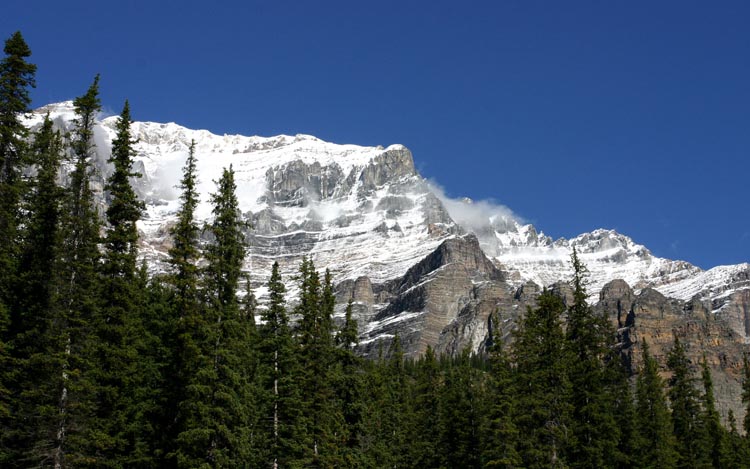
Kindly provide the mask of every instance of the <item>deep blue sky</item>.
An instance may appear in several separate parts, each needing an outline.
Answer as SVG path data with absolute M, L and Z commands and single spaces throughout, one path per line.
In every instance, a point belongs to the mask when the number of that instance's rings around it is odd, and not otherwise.
M 634 238 L 660 256 L 687 260 L 702 267 L 750 261 L 750 218 L 747 205 L 750 150 L 750 1 L 569 1 L 282 1 L 194 2 L 190 1 L 48 2 L 4 0 L 0 17 L 0 37 L 21 29 L 34 54 L 31 60 L 39 65 L 34 106 L 82 95 L 96 73 L 100 73 L 104 107 L 118 113 L 125 98 L 129 98 L 135 119 L 175 123 L 216 132 L 266 135 L 308 133 L 333 142 L 369 145 L 403 143 L 411 149 L 422 174 L 439 182 L 450 195 L 493 200 L 506 205 L 552 237 L 568 237 L 600 227 L 613 228 Z

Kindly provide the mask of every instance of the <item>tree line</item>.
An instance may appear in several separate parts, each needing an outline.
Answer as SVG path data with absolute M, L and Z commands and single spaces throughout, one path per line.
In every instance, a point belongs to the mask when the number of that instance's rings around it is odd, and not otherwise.
M 233 169 L 225 168 L 210 199 L 213 217 L 204 227 L 194 218 L 197 205 L 195 143 L 190 145 L 180 184 L 181 195 L 168 256 L 168 272 L 152 276 L 138 259 L 137 224 L 145 208 L 132 189 L 134 145 L 130 108 L 127 100 L 117 121 L 109 161 L 113 169 L 104 188 L 107 208 L 99 212 L 91 185 L 94 125 L 100 108 L 99 76 L 74 103 L 76 119 L 70 134 L 60 134 L 47 116 L 32 134 L 20 120 L 30 109 L 36 66 L 28 62 L 31 53 L 20 32 L 7 39 L 0 67 L 0 466 L 5 467 L 84 467 L 413 468 L 546 467 L 750 467 L 750 443 L 731 414 L 725 428 L 715 407 L 712 379 L 704 359 L 698 379 L 678 338 L 669 354 L 667 381 L 643 342 L 643 364 L 634 383 L 622 364 L 612 324 L 586 304 L 585 269 L 574 252 L 573 300 L 569 305 L 547 290 L 523 316 L 508 341 L 498 320 L 492 317 L 488 343 L 476 353 L 467 350 L 454 357 L 438 356 L 430 347 L 417 359 L 405 358 L 398 335 L 376 361 L 357 356 L 357 324 L 348 305 L 343 318 L 334 318 L 335 296 L 331 273 L 318 271 L 310 258 L 302 261 L 297 275 L 298 297 L 288 300 L 277 263 L 268 278 L 268 303 L 259 307 L 244 268 L 246 227 L 239 210 Z M 745 361 L 742 401 L 750 406 L 750 369 Z M 59 185 L 62 164 L 70 168 L 68 179 Z M 744 429 L 750 428 L 750 413 L 745 414 Z

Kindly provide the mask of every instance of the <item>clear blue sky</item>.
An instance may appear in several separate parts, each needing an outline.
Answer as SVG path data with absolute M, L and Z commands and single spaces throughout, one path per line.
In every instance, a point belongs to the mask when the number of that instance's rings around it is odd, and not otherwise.
M 51 2 L 4 0 L 0 17 L 0 37 L 21 30 L 34 53 L 32 61 L 39 65 L 34 106 L 82 95 L 96 73 L 101 73 L 103 104 L 116 113 L 128 97 L 135 119 L 175 123 L 216 132 L 265 135 L 308 133 L 333 142 L 369 145 L 403 143 L 411 149 L 422 175 L 437 180 L 450 195 L 493 200 L 506 205 L 552 237 L 568 237 L 600 227 L 617 229 L 664 257 L 687 260 L 702 267 L 750 261 L 750 218 L 747 205 L 750 156 L 750 1 L 474 1 L 282 1 L 192 2 L 187 1 Z

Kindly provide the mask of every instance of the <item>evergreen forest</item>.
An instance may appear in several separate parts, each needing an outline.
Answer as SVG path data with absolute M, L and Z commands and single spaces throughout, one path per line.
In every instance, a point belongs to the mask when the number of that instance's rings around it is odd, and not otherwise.
M 145 209 L 130 183 L 134 177 L 130 103 L 123 103 L 109 161 L 114 169 L 104 185 L 106 207 L 97 206 L 92 185 L 93 125 L 101 109 L 98 75 L 75 101 L 75 129 L 64 135 L 47 118 L 33 134 L 23 124 L 22 116 L 30 112 L 36 69 L 21 32 L 6 39 L 0 69 L 0 466 L 10 468 L 220 468 L 750 468 L 750 438 L 741 430 L 750 428 L 750 366 L 745 358 L 743 394 L 746 415 L 721 417 L 716 406 L 711 374 L 706 363 L 691 364 L 679 339 L 675 339 L 664 370 L 650 354 L 647 342 L 641 344 L 642 364 L 637 376 L 629 376 L 621 359 L 614 325 L 587 305 L 586 268 L 573 253 L 572 303 L 545 290 L 510 333 L 491 320 L 491 336 L 480 350 L 440 357 L 429 348 L 418 358 L 405 357 L 398 337 L 372 361 L 357 355 L 357 325 L 350 305 L 334 318 L 335 295 L 332 275 L 305 258 L 295 278 L 299 294 L 289 297 L 276 264 L 267 281 L 268 299 L 259 305 L 243 270 L 246 225 L 240 213 L 233 168 L 225 168 L 211 196 L 212 218 L 205 226 L 197 221 L 196 158 L 193 144 L 182 172 L 180 204 L 165 273 L 151 274 L 139 259 L 137 223 Z M 62 164 L 72 169 L 63 184 L 59 177 Z

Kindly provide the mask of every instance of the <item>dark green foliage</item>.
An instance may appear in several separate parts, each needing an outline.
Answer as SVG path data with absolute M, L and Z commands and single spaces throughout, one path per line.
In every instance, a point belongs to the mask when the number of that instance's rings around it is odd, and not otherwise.
M 367 467 L 398 467 L 405 465 L 408 456 L 406 423 L 411 418 L 407 411 L 407 375 L 399 337 L 396 334 L 388 351 L 388 359 L 381 357 L 370 369 L 365 378 L 366 397 L 363 412 L 365 422 L 360 439 L 361 449 L 367 462 Z
M 28 131 L 21 121 L 21 116 L 30 111 L 31 100 L 29 94 L 29 88 L 34 87 L 36 66 L 25 61 L 32 53 L 19 31 L 5 41 L 4 50 L 5 56 L 0 63 L 0 361 L 6 354 L 4 339 L 9 320 L 9 308 L 13 295 L 14 275 L 16 271 L 19 241 L 17 230 L 20 214 L 20 200 L 23 187 L 21 172 L 24 163 L 28 163 L 27 144 Z M 0 418 L 7 412 L 3 388 L 4 381 L 0 381 Z M 3 362 L 3 369 L 7 368 Z
M 363 464 L 360 452 L 360 439 L 363 427 L 363 381 L 362 377 L 363 367 L 362 359 L 356 354 L 355 349 L 358 342 L 357 323 L 353 316 L 353 305 L 351 299 L 346 307 L 344 323 L 336 335 L 335 341 L 337 346 L 332 382 L 335 394 L 339 404 L 344 427 L 339 439 L 340 443 L 339 451 L 343 467 L 361 467 Z
M 198 285 L 197 262 L 200 255 L 198 245 L 199 228 L 195 220 L 195 210 L 199 202 L 196 190 L 196 167 L 195 144 L 193 140 L 190 145 L 187 159 L 183 171 L 183 175 L 180 186 L 182 192 L 180 197 L 181 205 L 177 215 L 177 221 L 170 231 L 173 240 L 173 244 L 169 251 L 169 262 L 173 270 L 169 278 L 170 283 L 174 286 L 176 306 L 180 318 L 189 315 L 191 310 L 194 310 L 198 302 L 197 283 Z
M 669 389 L 668 394 L 672 411 L 672 418 L 674 429 L 674 435 L 677 441 L 678 459 L 678 467 L 711 467 L 709 451 L 701 417 L 700 395 L 695 387 L 690 364 L 684 346 L 675 335 L 673 347 L 667 358 L 667 365 L 672 374 L 669 383 Z
M 195 141 L 190 144 L 180 186 L 182 191 L 180 197 L 181 205 L 177 215 L 177 221 L 170 231 L 174 243 L 168 253 L 171 270 L 164 280 L 171 288 L 168 329 L 164 335 L 164 342 L 170 344 L 168 361 L 171 365 L 164 370 L 165 386 L 165 416 L 163 432 L 166 436 L 163 450 L 171 464 L 176 460 L 174 442 L 182 424 L 182 415 L 178 410 L 179 404 L 186 399 L 185 390 L 190 380 L 195 374 L 200 361 L 201 345 L 200 332 L 207 327 L 205 323 L 207 319 L 203 313 L 198 291 L 199 280 L 197 263 L 200 257 L 198 242 L 199 229 L 195 220 L 195 210 L 197 206 Z
M 521 467 L 522 461 L 517 449 L 519 444 L 520 434 L 513 419 L 515 413 L 517 412 L 516 391 L 511 363 L 505 351 L 498 322 L 495 318 L 490 318 L 490 332 L 492 336 L 492 344 L 489 351 L 489 357 L 491 369 L 490 384 L 488 395 L 489 406 L 485 439 L 483 443 L 483 455 L 484 467 L 491 468 L 510 468 Z
M 563 453 L 569 444 L 572 408 L 570 404 L 571 388 L 564 351 L 565 337 L 562 327 L 562 318 L 565 308 L 561 299 L 545 289 L 537 300 L 538 305 L 536 309 L 529 308 L 515 334 L 515 341 L 512 351 L 512 360 L 516 366 L 516 378 L 517 412 L 515 416 L 515 424 L 522 437 L 519 442 L 518 451 L 525 467 L 564 467 Z
M 147 280 L 137 276 L 136 265 L 138 235 L 136 225 L 143 209 L 143 203 L 138 200 L 129 180 L 139 175 L 132 171 L 134 151 L 130 128 L 132 121 L 127 100 L 115 126 L 116 134 L 112 144 L 112 153 L 109 161 L 114 168 L 104 188 L 109 202 L 106 212 L 106 233 L 102 242 L 103 254 L 100 269 L 100 306 L 95 322 L 97 368 L 93 374 L 97 388 L 97 426 L 92 429 L 92 437 L 98 441 L 99 464 L 115 467 L 125 464 L 146 467 L 153 464 L 151 442 L 156 438 L 147 416 L 155 411 L 149 393 L 155 369 L 147 348 L 150 333 L 143 325 Z
M 480 432 L 486 410 L 484 406 L 484 381 L 481 377 L 479 371 L 471 366 L 471 356 L 469 350 L 464 350 L 460 356 L 446 371 L 444 375 L 444 383 L 439 396 L 439 411 L 440 451 L 442 462 L 442 467 L 454 467 L 477 468 L 481 467 L 481 437 Z
M 573 303 L 568 309 L 568 320 L 566 334 L 566 352 L 569 363 L 569 373 L 571 385 L 572 422 L 571 433 L 574 443 L 569 448 L 568 459 L 572 467 L 611 467 L 617 459 L 616 455 L 619 437 L 619 431 L 612 411 L 614 407 L 614 392 L 612 376 L 608 361 L 612 359 L 614 346 L 615 332 L 607 318 L 594 312 L 587 302 L 586 279 L 587 272 L 574 249 L 572 259 L 574 271 L 573 286 Z
M 410 444 L 409 462 L 415 467 L 439 467 L 441 462 L 440 451 L 440 433 L 436 431 L 439 427 L 439 391 L 442 384 L 442 377 L 437 358 L 432 348 L 429 345 L 423 356 L 415 364 L 414 374 L 413 407 L 413 420 L 410 434 L 422 436 Z
M 191 331 L 196 348 L 194 374 L 188 377 L 184 400 L 179 405 L 181 428 L 177 437 L 175 455 L 179 467 L 241 467 L 249 463 L 251 456 L 250 441 L 252 414 L 250 389 L 252 362 L 252 330 L 248 321 L 243 317 L 236 294 L 238 289 L 245 249 L 233 170 L 229 167 L 217 183 L 218 191 L 211 197 L 214 219 L 209 228 L 215 239 L 205 250 L 207 264 L 204 275 L 204 320 L 199 323 L 201 327 Z
M 750 449 L 743 438 L 740 434 L 737 428 L 737 422 L 732 410 L 728 411 L 728 427 L 726 447 L 726 451 L 722 456 L 723 458 L 721 462 L 722 467 L 746 469 L 750 467 Z
M 648 344 L 644 341 L 642 346 L 643 356 L 643 367 L 637 378 L 636 393 L 637 400 L 635 418 L 636 416 L 637 436 L 633 449 L 634 466 L 646 468 L 669 468 L 676 467 L 677 455 L 669 409 L 666 398 L 664 383 L 659 374 L 657 361 L 650 355 Z
M 63 385 L 60 400 L 60 434 L 55 451 L 55 462 L 84 466 L 96 466 L 99 462 L 97 455 L 102 448 L 107 446 L 106 438 L 100 438 L 96 432 L 96 389 L 93 375 L 95 371 L 95 320 L 99 307 L 99 219 L 94 208 L 93 197 L 89 184 L 89 161 L 93 151 L 93 126 L 100 107 L 97 76 L 85 94 L 74 100 L 76 118 L 71 147 L 75 161 L 64 203 L 62 226 L 63 242 L 58 264 L 59 274 L 60 319 L 66 334 L 65 356 Z
M 29 95 L 29 88 L 35 85 L 34 78 L 36 66 L 25 61 L 32 54 L 19 31 L 6 40 L 4 48 L 5 57 L 0 62 L 0 432 L 4 432 L 3 420 L 10 415 L 10 391 L 9 387 L 11 363 L 10 352 L 7 341 L 12 333 L 8 332 L 12 313 L 10 307 L 14 300 L 14 287 L 17 283 L 15 277 L 17 269 L 19 238 L 17 232 L 20 214 L 20 199 L 23 188 L 20 174 L 26 155 L 26 138 L 29 133 L 20 120 L 22 114 L 28 112 L 31 101 Z M 0 447 L 0 463 L 8 456 Z
M 724 462 L 727 458 L 729 450 L 728 447 L 729 442 L 724 428 L 721 423 L 719 413 L 716 409 L 712 377 L 705 355 L 704 355 L 701 365 L 701 379 L 704 391 L 702 398 L 702 420 L 701 425 L 705 440 L 703 443 L 706 447 L 706 451 L 713 467 L 722 467 Z
M 303 428 L 301 424 L 301 398 L 298 384 L 299 370 L 285 305 L 285 289 L 280 276 L 278 263 L 274 263 L 268 286 L 270 297 L 268 307 L 261 312 L 262 323 L 259 327 L 258 362 L 257 380 L 259 421 L 261 426 L 258 430 L 259 436 L 254 445 L 258 460 L 258 467 L 268 467 L 277 465 L 281 467 L 299 467 L 304 450 L 302 443 Z
M 15 407 L 14 412 L 17 427 L 6 429 L 5 438 L 12 438 L 14 450 L 13 459 L 18 465 L 34 465 L 42 461 L 51 459 L 57 437 L 58 421 L 56 417 L 61 389 L 65 346 L 63 324 L 60 320 L 58 305 L 59 299 L 55 288 L 57 275 L 56 262 L 60 249 L 60 221 L 63 192 L 56 184 L 55 179 L 62 157 L 63 146 L 60 134 L 54 131 L 50 120 L 46 117 L 31 146 L 31 151 L 37 163 L 37 176 L 31 185 L 26 206 L 30 214 L 23 234 L 14 308 L 14 322 L 11 329 L 15 370 L 13 382 Z
M 332 319 L 335 299 L 333 295 L 330 273 L 326 272 L 325 287 L 321 286 L 320 278 L 311 260 L 303 259 L 299 274 L 300 301 L 294 313 L 299 319 L 299 326 L 296 331 L 301 374 L 299 383 L 302 400 L 304 425 L 306 429 L 302 440 L 298 442 L 303 445 L 305 453 L 303 460 L 306 465 L 312 467 L 337 467 L 342 463 L 339 452 L 340 440 L 344 435 L 343 415 L 339 409 L 333 384 L 335 371 L 334 362 L 336 358 L 333 340 Z

